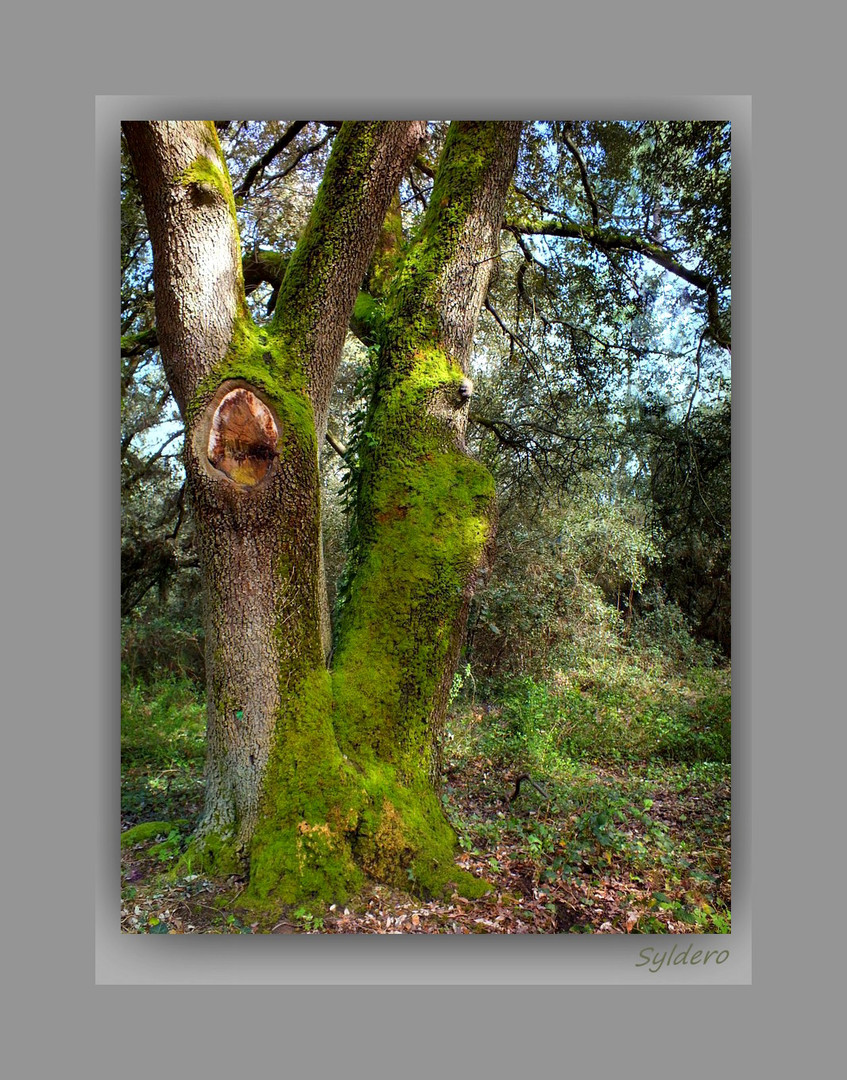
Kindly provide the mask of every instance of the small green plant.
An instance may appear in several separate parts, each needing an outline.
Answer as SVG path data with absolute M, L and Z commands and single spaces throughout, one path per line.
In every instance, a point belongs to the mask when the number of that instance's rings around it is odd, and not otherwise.
M 704 933 L 710 933 L 727 934 L 731 933 L 731 912 L 727 909 L 720 910 L 705 904 L 695 911 L 695 915 L 698 925 L 702 927 Z
M 322 917 L 312 914 L 307 908 L 300 906 L 294 913 L 294 917 L 302 923 L 306 932 L 316 932 L 322 930 L 324 926 L 324 921 Z
M 245 926 L 238 917 L 230 913 L 225 918 L 225 925 L 229 933 L 248 934 L 253 934 L 253 929 L 249 926 Z
M 178 829 L 171 829 L 164 841 L 154 845 L 150 848 L 150 854 L 155 856 L 159 861 L 164 862 L 170 861 L 177 857 L 181 852 L 183 841 L 183 837 Z
M 455 673 L 448 699 L 448 708 L 458 698 L 465 685 L 470 681 L 475 687 L 475 683 L 469 662 L 463 668 Z

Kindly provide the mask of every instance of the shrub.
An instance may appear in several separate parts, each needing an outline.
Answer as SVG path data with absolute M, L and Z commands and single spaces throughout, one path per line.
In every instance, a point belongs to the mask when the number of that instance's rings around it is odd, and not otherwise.
M 645 651 L 660 661 L 665 661 L 678 670 L 696 667 L 712 667 L 717 658 L 716 649 L 709 644 L 697 642 L 693 635 L 691 624 L 675 602 L 666 600 L 661 589 L 655 588 L 644 597 L 644 605 L 648 610 L 634 621 L 631 639 L 631 647 Z

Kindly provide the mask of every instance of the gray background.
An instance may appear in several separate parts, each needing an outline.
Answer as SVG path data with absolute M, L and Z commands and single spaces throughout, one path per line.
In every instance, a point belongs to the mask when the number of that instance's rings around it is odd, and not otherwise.
M 179 7 L 151 2 L 125 13 L 91 4 L 6 17 L 5 290 L 5 479 L 9 486 L 3 527 L 5 739 L 4 973 L 15 994 L 9 1051 L 24 1076 L 75 1070 L 131 1076 L 250 1072 L 258 1055 L 282 1071 L 331 1076 L 336 1065 L 376 1075 L 477 1072 L 508 1076 L 587 1065 L 603 1076 L 619 1068 L 711 1075 L 736 1056 L 792 1071 L 833 1034 L 834 1002 L 825 985 L 840 964 L 840 889 L 843 839 L 831 833 L 841 786 L 835 735 L 843 724 L 840 508 L 844 494 L 838 426 L 844 350 L 832 316 L 842 308 L 841 221 L 838 28 L 823 2 L 790 12 L 723 3 L 683 10 L 678 4 L 606 5 L 550 13 L 544 3 L 467 8 L 441 2 L 404 14 L 388 3 L 321 9 Z M 267 938 L 133 938 L 132 973 L 104 939 L 103 905 L 117 895 L 116 807 L 118 655 L 117 371 L 112 363 L 117 205 L 96 183 L 95 95 L 161 95 L 199 116 L 220 102 L 223 114 L 263 115 L 250 107 L 278 99 L 287 115 L 383 115 L 577 117 L 604 106 L 624 117 L 664 103 L 670 116 L 711 95 L 752 100 L 752 188 L 734 194 L 736 248 L 753 245 L 737 267 L 734 448 L 735 722 L 752 731 L 752 749 L 735 745 L 735 915 L 751 902 L 752 985 L 671 987 L 658 975 L 647 987 L 625 988 L 619 947 L 657 943 L 548 937 L 481 940 L 289 938 L 271 955 Z M 105 985 L 105 980 L 160 981 L 177 944 L 188 979 L 241 981 L 254 965 L 327 986 L 167 988 Z M 421 986 L 425 982 L 560 982 L 579 967 L 579 978 L 607 986 Z M 390 978 L 413 986 L 342 988 L 338 982 Z M 744 931 L 720 940 L 743 951 Z
M 751 976 L 750 802 L 751 778 L 751 672 L 743 662 L 746 632 L 742 615 L 734 628 L 741 639 L 741 664 L 736 663 L 733 680 L 733 764 L 734 792 L 732 941 L 724 935 L 699 936 L 690 951 L 713 949 L 712 962 L 695 966 L 676 964 L 653 971 L 640 950 L 651 947 L 647 960 L 676 946 L 676 956 L 682 955 L 692 938 L 551 936 L 425 939 L 412 935 L 386 943 L 372 936 L 323 939 L 276 937 L 234 944 L 202 938 L 180 939 L 177 948 L 156 938 L 120 935 L 115 916 L 121 905 L 115 868 L 119 803 L 118 783 L 119 731 L 114 722 L 116 703 L 105 715 L 98 742 L 101 773 L 112 781 L 102 786 L 97 905 L 96 972 L 97 982 L 159 984 L 235 983 L 244 984 L 525 984 L 749 984 Z M 583 117 L 599 118 L 646 117 L 729 119 L 733 125 L 734 259 L 735 422 L 733 432 L 742 491 L 745 467 L 749 471 L 751 294 L 751 100 L 749 96 L 675 96 L 640 98 L 634 95 L 625 102 L 600 97 L 567 103 Z M 113 209 L 119 199 L 119 126 L 122 118 L 260 118 L 274 115 L 280 98 L 196 102 L 167 97 L 99 96 L 96 103 L 96 174 L 103 227 L 100 234 L 101 322 L 112 335 L 104 344 L 107 364 L 114 352 L 112 317 L 119 279 L 119 237 Z M 736 580 L 745 578 L 744 546 L 750 537 L 749 501 L 742 500 L 735 506 Z M 474 103 L 474 117 L 497 118 L 527 117 L 522 103 Z M 333 111 L 340 119 L 358 116 L 347 102 Z M 386 115 L 386 102 L 369 104 L 369 115 Z M 117 630 L 108 642 L 118 671 Z M 552 118 L 565 118 L 557 101 Z M 529 119 L 551 118 L 543 109 Z M 717 964 L 714 953 L 729 952 Z M 308 116 L 325 115 L 314 107 Z

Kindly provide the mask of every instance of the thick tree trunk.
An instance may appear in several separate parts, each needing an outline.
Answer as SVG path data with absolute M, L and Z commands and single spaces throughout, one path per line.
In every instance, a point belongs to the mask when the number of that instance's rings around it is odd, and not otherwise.
M 438 891 L 452 882 L 468 893 L 480 885 L 459 873 L 453 863 L 455 838 L 442 816 L 433 775 L 433 764 L 475 583 L 487 566 L 494 534 L 494 483 L 488 471 L 466 453 L 464 438 L 471 384 L 465 372 L 477 319 L 493 268 L 506 192 L 516 163 L 520 124 L 471 123 L 451 125 L 427 216 L 389 292 L 379 358 L 376 392 L 362 443 L 356 505 L 354 561 L 339 618 L 333 678 L 337 732 L 342 749 L 359 765 L 370 808 L 358 826 L 357 851 L 360 862 L 375 876 L 404 885 L 411 879 L 426 891 Z
M 492 538 L 492 479 L 464 450 L 465 405 L 471 390 L 464 369 L 491 270 L 505 194 L 517 153 L 518 124 L 464 124 L 451 127 L 429 214 L 390 290 L 381 340 L 378 386 L 359 475 L 356 556 L 339 628 L 333 672 L 324 665 L 327 625 L 323 583 L 317 449 L 326 427 L 327 405 L 351 311 L 403 168 L 414 154 L 424 128 L 418 123 L 345 124 L 339 134 L 305 235 L 288 264 L 273 319 L 265 329 L 254 326 L 246 311 L 233 195 L 213 124 L 152 122 L 123 126 L 144 197 L 153 248 L 158 332 L 165 369 L 185 421 L 185 464 L 198 532 L 206 602 L 208 702 L 207 799 L 195 846 L 208 866 L 226 872 L 249 864 L 250 894 L 256 902 L 292 901 L 306 895 L 340 899 L 360 883 L 362 869 L 385 881 L 435 892 L 452 882 L 471 892 L 481 886 L 453 864 L 454 843 L 431 782 L 431 761 L 475 579 Z

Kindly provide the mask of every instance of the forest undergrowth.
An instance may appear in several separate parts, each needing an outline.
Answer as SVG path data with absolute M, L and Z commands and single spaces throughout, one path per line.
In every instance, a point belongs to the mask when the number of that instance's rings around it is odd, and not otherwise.
M 491 892 L 473 902 L 456 896 L 428 901 L 416 895 L 413 880 L 407 894 L 373 883 L 344 905 L 285 907 L 259 919 L 238 903 L 246 882 L 236 877 L 213 881 L 180 859 L 202 806 L 205 729 L 203 690 L 193 681 L 173 675 L 144 682 L 124 674 L 121 722 L 121 929 L 128 933 L 725 933 L 731 932 L 731 671 L 729 665 L 674 668 L 656 657 L 623 653 L 610 658 L 585 660 L 540 679 L 524 676 L 486 682 L 474 679 L 468 667 L 456 679 L 442 755 L 443 804 L 460 842 L 457 864 L 490 882 Z

